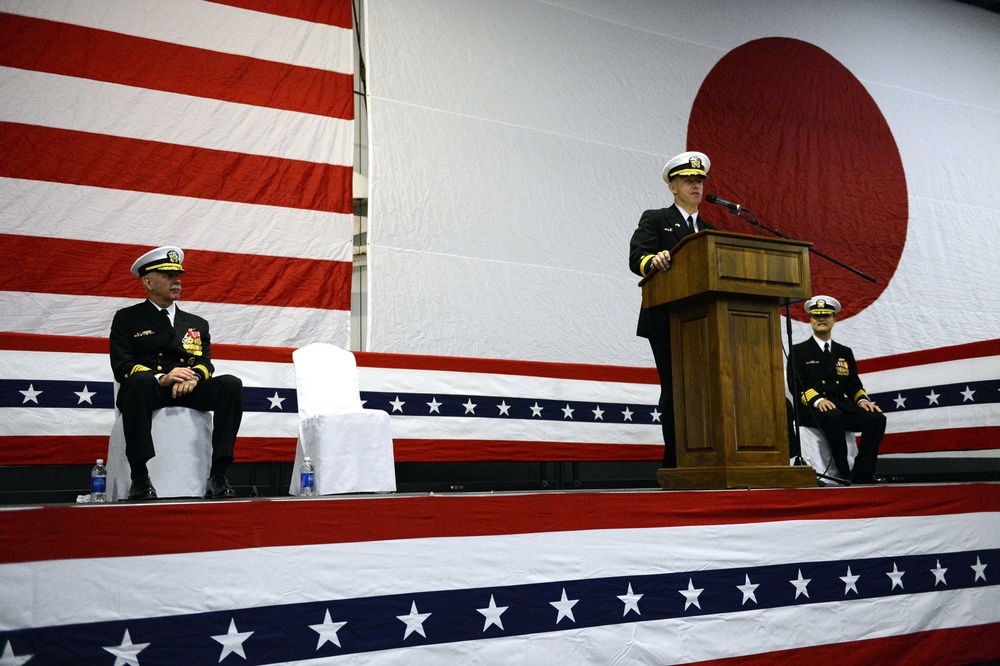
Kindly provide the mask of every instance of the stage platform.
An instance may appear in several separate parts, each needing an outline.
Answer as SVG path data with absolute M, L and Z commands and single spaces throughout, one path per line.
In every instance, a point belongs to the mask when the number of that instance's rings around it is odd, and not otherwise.
M 530 664 L 817 663 L 973 664 L 1000 658 L 1000 483 L 970 483 L 775 490 L 681 491 L 637 490 L 414 494 L 210 501 L 161 501 L 149 504 L 9 506 L 0 512 L 0 664 L 58 664 Z

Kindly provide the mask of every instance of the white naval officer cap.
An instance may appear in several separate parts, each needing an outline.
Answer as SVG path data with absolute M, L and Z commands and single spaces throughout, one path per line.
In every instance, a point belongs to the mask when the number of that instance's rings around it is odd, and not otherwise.
M 806 302 L 804 307 L 807 312 L 814 315 L 832 315 L 838 313 L 841 309 L 841 305 L 839 301 L 831 296 L 820 295 L 810 299 Z
M 669 183 L 672 178 L 678 176 L 687 176 L 692 175 L 707 178 L 711 163 L 709 158 L 703 153 L 695 151 L 689 151 L 680 154 L 668 161 L 663 170 L 662 175 L 664 181 Z
M 131 274 L 141 277 L 152 271 L 172 271 L 184 273 L 182 265 L 185 253 L 179 247 L 171 246 L 164 246 L 149 251 L 138 258 L 131 267 Z

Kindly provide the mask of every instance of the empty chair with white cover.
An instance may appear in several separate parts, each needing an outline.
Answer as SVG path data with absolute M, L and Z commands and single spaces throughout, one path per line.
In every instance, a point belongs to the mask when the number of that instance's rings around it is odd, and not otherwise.
M 396 489 L 393 449 L 389 415 L 383 411 L 363 409 L 360 397 L 358 373 L 354 353 L 326 343 L 314 343 L 293 351 L 299 418 L 299 436 L 289 493 L 299 495 L 300 482 L 299 471 L 306 455 L 314 464 L 314 487 L 317 495 L 358 492 L 392 492 Z

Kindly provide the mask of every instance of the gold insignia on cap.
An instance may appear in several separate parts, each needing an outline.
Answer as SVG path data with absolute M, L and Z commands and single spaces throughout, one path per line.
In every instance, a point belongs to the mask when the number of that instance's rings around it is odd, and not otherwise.
M 167 253 L 167 256 L 170 262 L 175 264 L 180 263 L 179 254 L 175 251 L 172 250 Z
M 825 299 L 821 299 L 816 302 L 814 307 L 822 308 L 826 308 L 827 306 Z
M 700 169 L 702 168 L 702 160 L 698 157 L 692 157 L 690 160 L 690 164 L 693 168 Z

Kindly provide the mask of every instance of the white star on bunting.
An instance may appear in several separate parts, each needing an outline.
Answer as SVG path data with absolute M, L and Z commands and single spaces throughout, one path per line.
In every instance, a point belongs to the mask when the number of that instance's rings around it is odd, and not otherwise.
M 904 589 L 902 578 L 905 573 L 898 570 L 896 563 L 894 561 L 893 566 L 893 571 L 886 574 L 892 581 L 892 585 L 890 589 L 894 589 L 898 585 L 902 589 Z
M 578 599 L 572 600 L 568 600 L 565 589 L 563 587 L 560 601 L 550 602 L 558 611 L 556 622 L 557 625 L 563 618 L 568 618 L 575 623 L 575 618 L 572 611 L 573 606 L 579 601 Z
M 627 593 L 626 595 L 619 595 L 618 598 L 624 603 L 623 618 L 629 611 L 634 610 L 637 615 L 641 615 L 638 606 L 638 601 L 642 598 L 642 594 L 635 595 L 629 582 Z
M 575 410 L 569 406 L 568 402 L 567 405 L 562 410 L 564 414 L 564 419 L 566 418 L 573 419 L 573 413 Z
M 801 594 L 808 598 L 809 596 L 807 587 L 811 580 L 812 579 L 803 579 L 801 571 L 799 568 L 797 579 L 789 581 L 796 589 L 795 598 L 797 599 Z
M 411 612 L 406 615 L 397 616 L 398 619 L 406 624 L 404 636 L 404 640 L 410 635 L 415 632 L 426 638 L 426 634 L 423 627 L 423 623 L 432 613 L 419 613 L 415 601 L 411 601 Z
M 594 410 L 592 410 L 594 414 L 595 420 L 603 420 L 603 416 L 604 410 L 601 409 L 599 405 L 598 404 Z
M 472 402 L 470 397 L 464 405 L 463 403 L 463 407 L 465 407 L 465 415 L 470 413 L 475 414 L 475 409 L 477 406 L 477 404 Z
M 29 402 L 33 402 L 39 405 L 37 397 L 44 391 L 37 391 L 33 389 L 33 384 L 29 384 L 29 388 L 26 390 L 18 391 L 25 397 L 22 404 L 26 404 Z
M 96 395 L 96 392 L 92 392 L 88 390 L 88 386 L 85 384 L 81 392 L 73 392 L 79 397 L 78 404 L 81 404 L 85 402 L 92 405 L 92 396 Z
M 975 390 L 971 390 L 969 386 L 967 385 L 965 390 L 960 393 L 964 396 L 963 401 L 964 402 L 970 401 L 974 402 L 973 395 L 976 391 Z
M 433 397 L 431 402 L 426 403 L 429 408 L 429 413 L 440 413 L 439 408 L 443 403 L 437 401 L 436 396 Z
M 504 399 L 498 407 L 500 415 L 509 416 L 509 412 L 510 406 L 506 404 Z
M 273 409 L 276 408 L 280 410 L 284 410 L 282 404 L 286 398 L 281 398 L 276 390 L 275 395 L 266 399 L 271 403 L 269 409 Z
M 542 407 L 538 405 L 537 400 L 536 403 L 532 406 L 530 408 L 532 412 L 532 417 L 541 417 L 541 413 L 543 409 Z
M 982 564 L 979 556 L 977 556 L 977 561 L 976 565 L 971 565 L 971 568 L 975 571 L 976 575 L 974 579 L 974 582 L 982 578 L 984 582 L 987 580 L 985 574 L 986 564 Z
M 940 394 L 938 394 L 932 389 L 930 393 L 926 396 L 929 400 L 929 404 L 939 404 L 938 401 Z
M 0 666 L 21 666 L 30 660 L 35 655 L 27 655 L 15 656 L 10 641 L 7 641 L 3 652 L 0 656 Z
M 939 582 L 940 583 L 946 585 L 945 574 L 948 568 L 942 568 L 938 559 L 936 562 L 936 568 L 931 570 L 935 577 L 935 588 Z
M 254 633 L 253 631 L 245 632 L 239 632 L 232 617 L 227 633 L 222 635 L 213 635 L 212 638 L 223 646 L 219 661 L 220 662 L 230 654 L 236 654 L 246 660 L 246 655 L 242 644 Z
M 325 612 L 324 620 L 322 624 L 309 625 L 311 629 L 317 632 L 319 636 L 316 649 L 319 650 L 325 643 L 330 642 L 334 644 L 338 647 L 342 647 L 338 635 L 338 631 L 347 624 L 344 622 L 332 622 L 328 608 Z
M 399 396 L 397 395 L 394 401 L 389 401 L 393 408 L 392 411 L 394 412 L 398 411 L 403 414 L 403 405 L 405 405 L 405 402 L 400 400 Z
M 857 589 L 856 584 L 860 576 L 852 574 L 850 567 L 849 565 L 845 576 L 840 578 L 845 584 L 845 596 L 852 588 L 855 593 L 859 593 Z
M 626 407 L 626 408 L 622 413 L 625 421 L 632 421 L 632 418 L 633 412 Z
M 906 400 L 900 393 L 894 400 L 896 404 L 897 409 L 904 409 Z
M 742 592 L 743 596 L 741 605 L 745 605 L 748 600 L 752 600 L 754 603 L 758 603 L 755 595 L 755 591 L 759 586 L 759 584 L 752 584 L 748 575 L 745 575 L 745 584 L 736 587 Z
M 106 646 L 102 648 L 115 656 L 114 666 L 139 666 L 138 655 L 140 652 L 150 645 L 150 643 L 133 644 L 128 630 L 126 628 L 121 646 Z
M 689 578 L 689 584 L 687 590 L 679 590 L 678 592 L 684 596 L 686 600 L 685 603 L 684 610 L 687 610 L 691 605 L 695 605 L 700 609 L 700 604 L 699 597 L 704 588 L 693 588 L 693 579 Z
M 483 631 L 485 632 L 491 625 L 497 626 L 500 630 L 504 629 L 501 618 L 501 616 L 508 608 L 507 606 L 497 607 L 495 603 L 494 597 L 491 593 L 489 607 L 477 609 L 485 618 Z
M 659 409 L 654 409 L 651 414 L 652 418 L 652 422 L 660 422 L 661 413 L 657 410 Z

